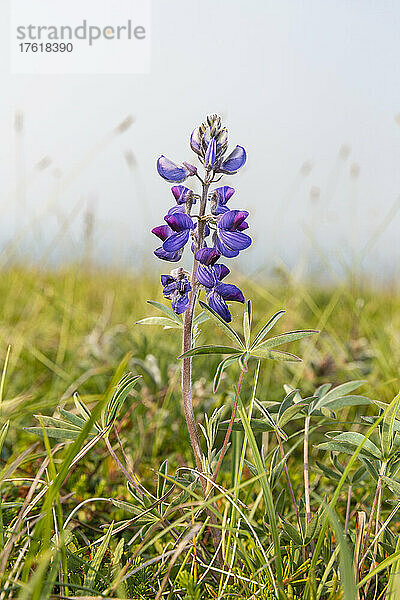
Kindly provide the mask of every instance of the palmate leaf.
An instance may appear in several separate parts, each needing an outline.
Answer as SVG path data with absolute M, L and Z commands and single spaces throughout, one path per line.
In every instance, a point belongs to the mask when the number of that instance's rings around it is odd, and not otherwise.
M 352 455 L 362 442 L 364 444 L 359 454 L 362 457 L 372 460 L 382 460 L 382 455 L 378 447 L 369 439 L 365 439 L 365 436 L 357 432 L 345 432 L 337 435 L 335 431 L 333 438 L 328 432 L 327 437 L 331 437 L 330 441 L 317 445 L 316 448 L 337 452 L 341 452 Z
M 134 376 L 132 373 L 129 373 L 123 377 L 118 384 L 114 393 L 110 400 L 107 404 L 104 412 L 103 421 L 103 427 L 111 427 L 117 417 L 122 406 L 129 393 L 132 389 L 140 377 L 139 375 Z
M 280 318 L 285 314 L 285 310 L 280 310 L 272 316 L 266 324 L 259 332 L 253 342 L 250 349 L 251 349 L 255 347 L 263 340 L 265 336 L 273 327 Z
M 252 346 L 253 350 L 263 349 L 268 350 L 272 349 L 283 344 L 292 342 L 314 334 L 319 333 L 319 331 L 315 330 L 299 330 L 295 331 L 287 332 L 271 338 L 261 343 L 256 346 Z
M 210 307 L 205 303 L 203 301 L 199 300 L 201 306 L 211 317 L 214 321 L 234 343 L 238 344 L 238 347 L 242 349 L 242 352 L 245 348 L 243 343 L 238 333 L 227 323 Z
M 257 432 L 263 432 L 274 431 L 277 429 L 275 425 L 268 424 L 265 419 L 259 419 L 253 418 L 255 419 L 251 419 L 250 424 L 252 431 Z M 232 429 L 235 431 L 239 431 L 243 432 L 244 428 L 241 421 L 234 421 Z M 225 431 L 227 430 L 229 425 L 230 421 L 222 421 L 218 426 L 220 430 Z
M 322 386 L 317 391 L 317 398 L 310 406 L 310 414 L 325 407 L 330 409 L 339 408 L 342 406 L 352 406 L 350 399 L 348 404 L 344 404 L 343 398 L 362 385 L 366 381 L 362 380 L 356 380 L 339 385 L 332 389 L 326 385 L 326 387 Z M 359 402 L 356 400 L 362 398 L 358 396 L 353 396 L 354 400 L 354 405 L 360 404 L 364 404 L 364 402 Z M 342 399 L 341 404 L 337 403 L 338 399 Z M 324 393 L 326 388 L 327 393 Z

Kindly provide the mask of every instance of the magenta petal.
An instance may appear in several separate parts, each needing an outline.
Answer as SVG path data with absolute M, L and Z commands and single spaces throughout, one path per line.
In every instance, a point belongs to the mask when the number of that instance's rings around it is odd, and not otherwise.
M 214 264 L 217 261 L 221 254 L 219 251 L 214 248 L 209 248 L 205 247 L 200 249 L 195 253 L 195 257 L 201 264 L 210 265 Z
M 232 284 L 228 284 L 220 283 L 215 287 L 215 291 L 221 295 L 224 300 L 231 301 L 244 302 L 244 298 L 243 294 L 240 289 L 236 286 Z
M 215 264 L 213 268 L 217 278 L 220 281 L 228 275 L 230 271 L 229 268 L 222 264 Z
M 152 229 L 152 233 L 154 234 L 163 241 L 165 241 L 173 232 L 171 228 L 167 225 L 162 225 Z

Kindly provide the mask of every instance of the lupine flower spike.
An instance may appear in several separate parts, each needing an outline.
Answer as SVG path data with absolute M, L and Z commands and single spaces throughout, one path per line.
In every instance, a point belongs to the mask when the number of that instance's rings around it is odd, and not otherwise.
M 220 179 L 222 174 L 231 175 L 237 172 L 246 162 L 246 152 L 242 146 L 237 146 L 227 156 L 228 142 L 228 130 L 222 126 L 221 118 L 215 114 L 208 116 L 206 120 L 192 132 L 190 139 L 191 148 L 204 168 L 203 179 L 199 174 L 197 168 L 190 163 L 184 161 L 179 165 L 162 155 L 157 162 L 158 173 L 169 182 L 178 183 L 170 189 L 177 204 L 170 208 L 164 219 L 167 224 L 155 228 L 151 231 L 164 243 L 154 251 L 157 257 L 170 262 L 177 262 L 182 258 L 184 249 L 189 239 L 192 239 L 191 248 L 195 260 L 192 278 L 190 283 L 186 271 L 176 269 L 161 278 L 164 296 L 170 300 L 172 309 L 178 314 L 185 312 L 190 304 L 190 295 L 204 289 L 208 304 L 223 319 L 228 322 L 232 319 L 227 303 L 232 301 L 244 302 L 244 295 L 235 285 L 222 283 L 222 279 L 226 277 L 230 271 L 225 265 L 216 263 L 220 257 L 232 258 L 251 245 L 251 238 L 242 232 L 249 227 L 247 222 L 248 212 L 243 210 L 230 210 L 227 204 L 235 192 L 234 188 L 226 185 L 210 189 L 213 182 Z M 203 190 L 201 195 L 182 184 L 188 177 L 196 176 L 202 183 Z M 192 216 L 192 208 L 200 200 L 199 213 Z M 208 247 L 204 239 L 212 232 L 212 246 Z

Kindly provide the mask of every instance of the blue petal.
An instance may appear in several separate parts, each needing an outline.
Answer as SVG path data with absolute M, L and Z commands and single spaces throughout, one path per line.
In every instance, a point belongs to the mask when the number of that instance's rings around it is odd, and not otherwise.
M 174 231 L 179 232 L 186 230 L 194 229 L 195 226 L 190 216 L 185 213 L 177 212 L 176 211 L 172 214 L 169 214 L 163 218 Z
M 221 172 L 228 174 L 233 174 L 245 164 L 247 158 L 245 149 L 241 146 L 237 145 L 235 149 L 231 152 L 221 165 L 218 170 Z
M 171 189 L 173 195 L 178 205 L 179 204 L 185 204 L 185 203 L 189 196 L 193 193 L 190 189 L 183 185 L 176 185 L 178 186 L 173 186 Z
M 213 167 L 215 162 L 216 156 L 216 142 L 215 138 L 211 138 L 210 142 L 209 142 L 205 156 L 205 166 L 208 167 Z
M 155 249 L 154 253 L 156 257 L 169 262 L 176 262 L 180 261 L 182 257 L 183 249 L 180 250 L 176 252 L 168 252 L 163 249 L 163 247 L 162 247 Z
M 190 233 L 188 229 L 185 230 L 178 233 L 175 233 L 168 238 L 163 244 L 163 249 L 167 252 L 175 252 L 179 250 L 184 247 L 187 242 L 189 238 Z
M 233 250 L 225 245 L 220 239 L 218 236 L 215 241 L 215 246 L 217 251 L 222 255 L 228 258 L 234 258 L 234 257 L 238 256 L 239 252 L 238 250 Z
M 239 251 L 247 248 L 251 245 L 252 241 L 250 237 L 242 232 L 236 231 L 231 231 L 223 229 L 219 231 L 219 238 L 222 243 L 230 249 Z M 166 243 L 164 242 L 164 248 Z
M 157 160 L 157 169 L 159 174 L 165 179 L 170 182 L 176 182 L 178 183 L 184 181 L 188 177 L 189 173 L 188 168 L 180 166 L 170 160 L 163 155 Z
M 196 153 L 200 155 L 201 153 L 201 138 L 202 138 L 199 127 L 198 129 L 197 127 L 192 133 L 190 139 L 190 143 L 192 150 Z
M 232 284 L 228 284 L 220 283 L 215 287 L 215 291 L 222 296 L 223 300 L 242 302 L 242 304 L 245 300 L 243 294 L 240 289 L 236 286 Z
M 218 195 L 218 199 L 221 204 L 225 205 L 228 200 L 232 197 L 235 192 L 235 188 L 228 186 L 224 186 L 217 188 L 213 191 Z
M 241 225 L 248 216 L 250 214 L 246 211 L 234 210 L 230 210 L 221 217 L 218 222 L 218 227 L 221 229 L 228 229 L 226 230 L 236 229 Z
M 198 282 L 208 288 L 213 288 L 217 283 L 217 279 L 216 275 L 213 270 L 213 267 L 203 265 L 199 264 L 197 268 L 197 271 L 196 275 Z
M 170 275 L 161 275 L 161 282 L 164 287 L 173 281 L 174 281 L 174 278 Z
M 172 281 L 172 282 L 165 286 L 163 290 L 163 294 L 167 297 L 171 294 L 176 292 L 177 290 L 177 283 L 176 281 Z
M 222 297 L 216 291 L 212 291 L 212 292 L 208 294 L 207 300 L 210 307 L 227 322 L 231 322 L 231 315 L 228 308 L 226 303 Z
M 172 298 L 171 299 L 171 306 L 175 313 L 179 314 L 183 313 L 187 309 L 189 301 L 188 295 L 186 294 L 183 295 L 177 294 Z

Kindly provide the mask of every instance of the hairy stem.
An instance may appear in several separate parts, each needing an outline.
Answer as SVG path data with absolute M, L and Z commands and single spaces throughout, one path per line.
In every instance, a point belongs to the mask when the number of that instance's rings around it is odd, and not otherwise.
M 185 417 L 197 468 L 200 474 L 202 473 L 202 455 L 198 433 L 193 411 L 191 388 L 191 357 L 184 357 L 182 367 L 182 393 Z M 183 329 L 183 353 L 188 352 L 192 347 L 192 331 L 195 305 L 197 294 L 197 284 L 196 277 L 198 262 L 194 257 L 191 278 L 191 290 L 189 296 L 189 304 L 185 313 Z M 203 187 L 199 210 L 199 217 L 197 229 L 197 248 L 201 248 L 204 236 L 204 223 L 201 219 L 205 213 L 208 191 L 210 183 L 204 182 Z M 201 477 L 203 492 L 206 492 L 206 482 Z
M 310 495 L 309 474 L 309 439 L 310 417 L 306 416 L 305 420 L 304 441 L 304 476 L 305 498 L 305 506 L 306 510 L 307 520 L 310 521 L 311 517 Z

